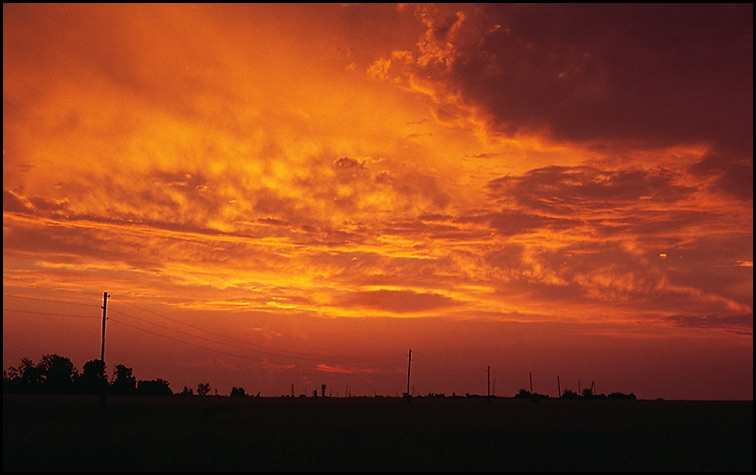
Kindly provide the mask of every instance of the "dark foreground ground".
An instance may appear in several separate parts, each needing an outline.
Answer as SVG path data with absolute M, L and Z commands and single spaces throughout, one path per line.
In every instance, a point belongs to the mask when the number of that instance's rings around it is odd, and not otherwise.
M 753 472 L 753 402 L 643 401 L 524 400 L 500 398 L 414 398 L 410 403 L 400 398 L 324 398 L 182 397 L 108 396 L 105 416 L 100 412 L 97 396 L 33 396 L 3 395 L 3 471 L 742 471 Z

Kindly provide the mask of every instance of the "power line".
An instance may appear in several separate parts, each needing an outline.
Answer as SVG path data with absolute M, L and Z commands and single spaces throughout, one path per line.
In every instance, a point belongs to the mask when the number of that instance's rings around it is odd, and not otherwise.
M 222 336 L 229 339 L 243 343 L 248 346 L 242 346 L 209 338 L 184 331 L 141 318 L 114 308 L 111 302 L 109 320 L 120 323 L 135 329 L 144 331 L 151 334 L 161 336 L 176 341 L 203 348 L 208 350 L 221 352 L 225 354 L 233 354 L 191 343 L 153 331 L 147 330 L 137 326 L 127 324 L 119 319 L 114 319 L 112 314 L 117 313 L 148 324 L 163 328 L 167 330 L 221 345 L 274 357 L 318 362 L 327 361 L 334 361 L 349 364 L 355 364 L 355 362 L 363 362 L 360 366 L 373 369 L 396 366 L 404 356 L 391 356 L 369 357 L 335 357 L 327 355 L 310 354 L 272 348 L 254 344 L 208 331 L 206 333 Z M 261 347 L 271 351 L 260 350 L 249 346 Z M 186 324 L 191 328 L 203 331 L 202 329 Z M 168 318 L 168 320 L 181 323 L 174 319 Z M 383 360 L 384 364 L 375 364 Z M 154 312 L 150 312 L 160 316 L 164 316 Z M 374 362 L 371 364 L 363 364 L 366 362 Z
M 180 324 L 201 332 L 217 336 L 248 345 L 267 350 L 278 352 L 283 352 L 283 354 L 271 354 L 274 356 L 280 356 L 314 360 L 325 359 L 334 359 L 333 355 L 328 355 L 300 352 L 289 350 L 283 350 L 246 341 L 192 325 L 177 319 L 172 318 L 160 313 L 134 304 L 121 299 L 112 298 L 111 300 L 117 300 L 141 310 L 155 315 L 175 323 Z M 343 356 L 336 359 L 343 361 L 352 362 L 384 361 L 393 360 L 399 361 L 404 358 L 404 355 L 387 355 L 368 357 L 347 357 Z M 184 332 L 168 327 L 163 326 L 121 311 L 113 309 L 111 304 L 111 312 L 115 312 L 158 326 L 174 331 L 210 341 L 233 347 L 242 348 L 237 346 Z M 243 349 L 249 350 L 249 348 L 243 347 Z
M 185 344 L 191 346 L 211 351 L 218 353 L 241 358 L 259 362 L 265 362 L 265 360 L 260 359 L 228 352 L 192 343 L 155 332 L 142 328 L 117 320 L 113 320 L 110 316 L 109 321 L 116 323 L 163 338 Z
M 161 333 L 127 323 L 119 318 L 114 319 L 111 314 L 116 313 L 151 325 L 212 343 L 222 345 L 271 357 L 320 362 L 337 365 L 353 365 L 358 364 L 362 368 L 375 369 L 393 367 L 398 368 L 401 361 L 405 358 L 404 354 L 357 357 L 342 356 L 336 357 L 329 355 L 283 350 L 242 340 L 195 326 L 155 311 L 132 303 L 122 299 L 110 297 L 111 302 L 108 307 L 109 313 L 107 320 L 163 338 L 206 350 L 218 353 L 259 362 L 265 362 L 258 357 L 247 356 L 193 343 Z M 213 335 L 243 344 L 244 346 L 233 344 L 184 331 L 141 318 L 113 307 L 112 300 L 132 306 L 140 310 L 203 333 Z M 24 310 L 13 308 L 4 308 L 3 311 L 39 315 L 60 316 L 93 319 L 100 319 L 100 316 Z M 93 308 L 92 304 L 11 294 L 2 294 L 6 297 L 68 305 L 74 305 Z
M 262 359 L 225 351 L 193 343 L 149 330 L 115 319 L 108 317 L 108 321 L 122 325 L 169 340 L 210 351 L 217 353 L 249 360 L 264 364 L 267 360 Z M 397 366 L 395 365 L 384 365 L 384 367 L 391 366 Z M 275 356 L 287 356 L 285 355 L 272 355 Z
M 421 357 L 418 361 L 417 356 L 417 352 L 413 352 L 415 356 L 413 360 L 417 364 L 428 368 L 438 372 L 444 373 L 449 375 L 468 376 L 476 375 L 478 373 L 472 371 L 461 369 L 456 369 L 444 366 L 440 364 L 432 362 Z
M 43 315 L 59 316 L 72 317 L 92 319 L 98 319 L 101 317 L 87 315 L 60 313 L 49 312 L 33 311 L 24 310 L 7 308 L 2 308 L 3 312 L 9 311 L 10 312 L 24 313 L 28 314 Z
M 146 323 L 170 330 L 170 331 L 186 335 L 213 343 L 216 343 L 239 349 L 253 351 L 248 348 L 220 341 L 189 333 L 181 330 L 175 329 L 128 314 L 119 310 L 114 309 L 111 307 L 110 311 L 127 316 Z M 289 357 L 289 355 L 263 352 L 262 350 L 258 352 L 271 356 L 282 357 Z M 113 320 L 112 315 L 110 319 L 119 323 L 121 323 L 132 328 L 143 330 L 144 329 L 133 325 L 129 325 L 119 320 Z M 156 332 L 144 330 L 149 333 L 160 336 L 166 336 Z M 174 338 L 166 337 L 175 341 L 184 342 L 175 338 Z
M 17 298 L 22 299 L 55 303 L 59 303 L 69 305 L 73 305 L 89 307 L 94 307 L 94 304 L 88 304 L 77 302 L 73 302 L 61 300 L 48 299 L 33 297 L 9 294 L 3 294 L 3 297 Z

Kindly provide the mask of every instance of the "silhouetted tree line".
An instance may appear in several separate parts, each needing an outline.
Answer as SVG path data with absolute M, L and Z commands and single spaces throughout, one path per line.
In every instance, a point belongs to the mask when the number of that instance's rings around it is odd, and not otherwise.
M 635 400 L 636 396 L 632 393 L 628 394 L 617 392 L 612 393 L 608 395 L 600 394 L 593 394 L 590 389 L 584 389 L 582 395 L 566 389 L 560 397 L 562 399 L 612 399 Z M 491 397 L 495 398 L 497 396 L 489 396 L 467 393 L 464 395 L 458 395 L 454 393 L 447 395 L 444 393 L 436 393 L 430 392 L 426 395 L 412 396 L 420 398 L 482 398 Z M 520 389 L 518 393 L 513 397 L 516 399 L 526 399 L 534 401 L 538 401 L 544 399 L 550 399 L 550 395 L 536 393 L 532 393 L 524 389 Z M 406 397 L 406 393 L 403 393 L 403 397 Z
M 593 394 L 592 389 L 584 389 L 581 394 L 576 393 L 568 389 L 564 391 L 559 399 L 601 400 L 599 399 L 622 400 L 636 400 L 636 397 L 634 393 L 627 394 L 619 392 L 614 392 L 608 395 L 602 394 Z M 517 399 L 528 399 L 532 401 L 537 401 L 550 398 L 550 396 L 534 392 L 532 393 L 524 389 L 520 389 L 520 391 L 513 397 Z
M 104 361 L 97 359 L 91 360 L 84 364 L 82 372 L 78 371 L 69 358 L 55 354 L 45 355 L 36 365 L 30 358 L 22 358 L 19 367 L 11 367 L 3 371 L 3 394 L 99 394 L 104 390 L 107 394 L 130 395 L 174 395 L 169 382 L 160 378 L 153 380 L 137 380 L 131 368 L 121 364 L 115 366 L 112 379 L 108 381 Z M 636 400 L 634 393 L 627 394 L 615 392 L 608 395 L 594 394 L 591 389 L 584 389 L 580 395 L 568 389 L 561 394 L 560 399 L 593 399 Z M 535 401 L 551 398 L 550 396 L 521 389 L 513 398 Z M 197 396 L 205 396 L 211 391 L 210 383 L 199 383 L 196 392 Z M 243 387 L 233 387 L 230 393 L 231 397 L 248 396 Z M 454 393 L 450 396 L 440 393 L 427 393 L 427 398 L 464 397 Z M 177 395 L 194 396 L 193 390 L 185 386 Z M 485 397 L 479 395 L 467 393 L 463 396 L 469 398 Z M 402 397 L 408 397 L 405 392 Z
M 45 355 L 36 365 L 30 358 L 22 358 L 20 365 L 3 371 L 3 394 L 100 394 L 102 390 L 109 394 L 130 395 L 173 395 L 169 382 L 160 378 L 153 380 L 137 380 L 131 368 L 121 364 L 115 366 L 112 379 L 108 381 L 104 361 L 97 359 L 89 361 L 83 365 L 83 369 L 80 373 L 69 358 L 55 354 Z M 208 384 L 205 392 L 210 390 Z

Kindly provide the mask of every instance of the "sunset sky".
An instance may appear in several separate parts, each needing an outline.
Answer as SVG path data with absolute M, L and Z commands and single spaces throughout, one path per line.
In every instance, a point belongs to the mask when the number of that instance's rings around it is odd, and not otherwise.
M 78 369 L 100 356 L 103 292 L 108 292 L 105 356 L 109 376 L 117 363 L 132 368 L 137 379 L 166 379 L 174 392 L 206 382 L 221 395 L 236 387 L 267 396 L 311 394 L 325 384 L 330 395 L 399 395 L 406 390 L 410 348 L 412 394 L 487 394 L 489 365 L 493 393 L 509 397 L 526 388 L 555 398 L 559 376 L 562 390 L 595 387 L 598 393 L 631 392 L 644 399 L 753 399 L 753 4 L 45 4 L 3 4 L 3 368 L 50 353 L 69 357 Z

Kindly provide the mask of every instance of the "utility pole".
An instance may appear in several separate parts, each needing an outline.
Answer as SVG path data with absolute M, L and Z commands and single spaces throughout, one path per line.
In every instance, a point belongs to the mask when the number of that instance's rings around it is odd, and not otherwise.
M 491 395 L 491 391 L 490 372 L 490 364 L 487 368 L 487 396 L 490 397 Z
M 532 376 L 532 372 L 529 373 L 530 385 L 530 393 L 533 394 L 533 389 Z
M 107 300 L 108 296 L 107 292 L 104 292 L 102 310 L 103 308 L 102 319 L 102 331 L 101 354 L 101 360 L 104 364 L 105 339 L 106 316 Z
M 109 296 L 107 292 L 104 292 L 103 295 L 102 331 L 101 354 L 101 361 L 103 365 L 103 378 L 100 384 L 100 409 L 103 414 L 105 414 L 106 408 L 106 399 L 107 381 L 105 371 L 105 362 L 104 358 L 105 344 L 105 332 L 107 316 L 106 318 L 107 300 Z
M 561 392 L 560 381 L 559 376 L 557 376 L 558 392 L 558 398 L 561 397 Z
M 411 367 L 411 363 L 412 359 L 411 358 L 412 350 L 410 349 L 409 348 L 408 365 L 407 387 L 406 395 L 407 393 L 407 399 L 409 402 L 410 398 L 410 385 Z

